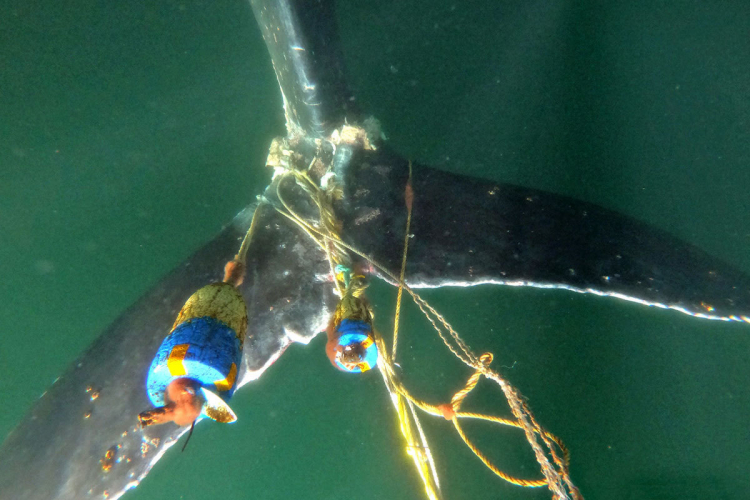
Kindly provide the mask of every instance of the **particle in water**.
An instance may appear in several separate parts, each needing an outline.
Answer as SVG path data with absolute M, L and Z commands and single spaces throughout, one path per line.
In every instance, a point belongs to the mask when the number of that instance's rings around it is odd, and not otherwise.
M 117 447 L 116 445 L 109 448 L 106 452 L 104 456 L 100 461 L 101 467 L 104 472 L 110 471 L 112 467 L 115 462 L 117 453 Z

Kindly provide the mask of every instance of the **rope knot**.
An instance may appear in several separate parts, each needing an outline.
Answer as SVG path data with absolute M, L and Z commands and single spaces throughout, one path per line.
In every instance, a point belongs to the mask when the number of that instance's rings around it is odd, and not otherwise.
M 440 405 L 437 407 L 440 411 L 443 417 L 447 420 L 452 420 L 456 418 L 456 414 L 452 404 L 448 403 Z
M 243 283 L 245 270 L 245 264 L 236 258 L 227 262 L 224 269 L 224 277 L 223 281 L 235 287 L 239 287 Z

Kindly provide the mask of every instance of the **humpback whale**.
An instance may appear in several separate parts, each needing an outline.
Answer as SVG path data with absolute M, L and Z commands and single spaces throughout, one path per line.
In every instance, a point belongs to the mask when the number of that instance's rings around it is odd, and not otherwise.
M 327 2 L 312 2 L 324 14 L 315 27 L 332 29 L 331 16 L 340 15 L 347 70 L 354 73 L 349 93 L 338 87 L 339 68 L 329 60 L 319 65 L 303 45 L 269 46 L 276 71 L 307 69 L 319 95 L 295 94 L 301 75 L 293 75 L 285 96 L 288 122 L 306 134 L 328 135 L 331 115 L 342 118 L 348 111 L 378 116 L 388 137 L 375 159 L 353 156 L 341 171 L 351 177 L 349 198 L 364 193 L 343 212 L 349 240 L 392 264 L 396 222 L 391 198 L 408 156 L 415 160 L 415 192 L 433 216 L 415 220 L 415 245 L 406 280 L 424 286 L 506 283 L 540 288 L 438 290 L 461 307 L 481 312 L 486 322 L 472 325 L 474 343 L 502 346 L 510 376 L 525 392 L 548 428 L 564 437 L 573 452 L 573 477 L 586 495 L 624 462 L 629 484 L 615 485 L 623 498 L 670 491 L 719 491 L 730 498 L 746 484 L 740 423 L 748 402 L 742 356 L 749 344 L 742 316 L 747 314 L 746 187 L 739 167 L 747 157 L 747 113 L 740 96 L 747 85 L 741 54 L 723 39 L 743 39 L 701 28 L 741 31 L 742 18 L 725 12 L 681 13 L 682 24 L 669 24 L 675 9 L 652 13 L 635 34 L 627 30 L 645 13 L 611 7 L 598 14 L 567 5 L 510 5 L 472 14 L 459 5 L 339 7 L 336 15 Z M 144 434 L 130 430 L 145 397 L 139 376 L 186 295 L 215 276 L 249 221 L 245 211 L 191 258 L 187 255 L 229 218 L 227 203 L 237 209 L 260 193 L 271 177 L 262 170 L 271 137 L 284 134 L 271 69 L 242 67 L 248 80 L 263 72 L 267 85 L 243 100 L 268 100 L 264 114 L 244 117 L 242 134 L 255 144 L 249 168 L 226 171 L 211 154 L 234 146 L 221 135 L 238 117 L 212 116 L 212 109 L 194 108 L 204 123 L 193 131 L 193 142 L 181 142 L 184 116 L 173 115 L 171 106 L 205 98 L 204 91 L 232 73 L 232 59 L 212 61 L 213 74 L 186 67 L 182 81 L 171 81 L 181 64 L 198 64 L 183 53 L 219 42 L 199 33 L 219 21 L 197 2 L 182 10 L 123 13 L 133 23 L 100 29 L 125 41 L 108 46 L 144 68 L 134 87 L 118 90 L 142 97 L 151 86 L 175 87 L 168 99 L 158 95 L 139 110 L 107 101 L 116 90 L 110 77 L 131 61 L 103 58 L 91 43 L 70 56 L 68 85 L 57 93 L 49 81 L 31 82 L 48 93 L 31 104 L 40 108 L 63 102 L 67 113 L 33 123 L 39 135 L 13 146 L 8 184 L 29 189 L 8 194 L 5 204 L 41 190 L 50 196 L 29 209 L 8 205 L 5 210 L 39 233 L 8 232 L 27 267 L 6 281 L 9 310 L 22 299 L 34 313 L 7 317 L 8 401 L 19 424 L 0 447 L 0 497 L 7 498 L 114 498 L 137 484 L 180 433 L 167 427 Z M 215 479 L 211 492 L 233 481 L 276 456 L 263 436 L 275 424 L 302 429 L 327 416 L 333 401 L 294 407 L 288 399 L 305 401 L 298 363 L 323 351 L 291 349 L 280 359 L 288 378 L 271 386 L 269 365 L 292 343 L 314 342 L 333 299 L 310 243 L 295 229 L 270 219 L 253 255 L 257 276 L 245 289 L 255 319 L 238 398 L 247 397 L 237 428 L 210 431 L 211 443 L 192 442 L 189 451 L 198 457 L 225 441 L 243 450 L 215 457 L 232 461 L 230 479 Z M 76 210 L 76 155 L 87 149 L 102 171 L 99 190 L 86 207 L 124 199 L 140 176 L 157 183 L 139 192 L 127 208 L 107 207 L 87 222 L 72 220 L 65 211 Z M 306 446 L 276 462 L 277 473 L 263 484 L 298 492 L 282 483 L 331 483 L 331 477 L 309 464 L 326 458 Z M 77 149 L 54 146 L 65 141 L 64 128 L 79 125 L 78 95 L 90 93 L 103 101 Z M 279 15 L 299 13 L 296 2 L 253 3 L 267 39 Z M 186 189 L 186 212 L 153 213 L 160 205 L 146 201 L 174 189 Z M 164 141 L 158 149 L 117 157 L 108 148 L 108 141 L 134 144 L 152 134 Z M 173 462 L 165 475 L 185 493 L 201 466 Z M 241 2 L 225 20 L 234 33 L 253 30 L 250 8 Z M 38 42 L 41 16 L 18 10 L 18 30 Z M 164 117 L 158 128 L 130 130 L 117 127 L 144 112 Z M 69 290 L 64 282 L 75 262 L 91 277 L 86 290 Z M 54 35 L 85 40 L 98 25 L 68 30 L 48 19 Z M 50 162 L 46 178 L 24 181 L 34 161 Z M 64 64 L 51 49 L 30 60 L 38 67 Z M 102 471 L 101 460 L 117 445 L 117 457 L 131 458 Z M 595 294 L 625 298 L 676 309 L 641 308 Z M 189 24 L 179 38 L 156 32 L 178 21 Z M 254 400 L 265 397 L 275 415 L 253 415 Z M 470 88 L 457 87 L 453 80 L 464 72 L 477 72 Z M 106 216 L 132 215 L 119 229 L 107 226 Z M 115 314 L 150 285 L 155 286 L 121 316 Z M 48 297 L 67 296 L 53 312 L 44 312 Z M 159 166 L 156 156 L 171 147 L 181 150 Z M 359 453 L 351 456 L 374 463 L 393 459 Z M 181 177 L 179 163 L 201 171 L 194 177 Z M 682 313 L 740 321 L 697 321 Z M 263 49 L 260 40 L 245 34 L 241 41 Z M 75 355 L 58 352 L 68 342 L 78 346 Z M 299 58 L 285 66 L 281 63 L 290 48 Z M 685 62 L 660 71 L 660 64 L 674 58 Z M 393 486 L 418 490 L 406 477 Z M 555 288 L 592 292 L 591 296 L 566 293 Z M 295 28 L 317 19 L 295 17 Z M 149 36 L 146 47 L 130 30 Z M 235 45 L 222 54 L 247 54 Z M 253 427 L 239 427 L 246 414 Z M 479 174 L 483 181 L 455 174 Z M 442 162 L 440 171 L 423 166 Z M 120 185 L 109 178 L 128 176 Z

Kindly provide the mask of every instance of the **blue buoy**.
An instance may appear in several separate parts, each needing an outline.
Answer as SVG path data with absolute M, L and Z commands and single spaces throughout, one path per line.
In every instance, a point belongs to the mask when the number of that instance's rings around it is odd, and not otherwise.
M 228 400 L 234 392 L 238 368 L 241 360 L 241 344 L 235 331 L 226 324 L 214 318 L 205 317 L 190 319 L 178 325 L 164 340 L 158 350 L 149 369 L 146 383 L 148 396 L 152 404 L 157 407 L 165 405 L 164 396 L 167 386 L 174 380 L 181 377 L 186 377 L 196 380 L 202 386 L 214 391 L 224 400 Z
M 377 364 L 378 352 L 374 339 L 371 325 L 365 321 L 348 319 L 342 319 L 335 331 L 336 343 L 332 351 L 332 360 L 338 369 L 351 373 L 359 373 L 370 370 Z

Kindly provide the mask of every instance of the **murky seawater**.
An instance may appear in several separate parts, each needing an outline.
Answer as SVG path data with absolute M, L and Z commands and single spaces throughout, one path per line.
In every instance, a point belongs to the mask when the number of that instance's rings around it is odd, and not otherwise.
M 0 8 L 1 52 L 5 54 L 0 89 L 0 391 L 6 409 L 0 414 L 0 436 L 6 436 L 38 397 L 99 332 L 161 276 L 208 239 L 266 185 L 271 174 L 262 167 L 271 137 L 284 133 L 281 101 L 269 60 L 247 2 L 129 2 L 113 5 L 9 1 Z M 748 199 L 750 188 L 750 10 L 740 1 L 710 7 L 698 2 L 633 2 L 603 7 L 596 2 L 509 2 L 391 1 L 339 6 L 342 37 L 353 85 L 362 107 L 379 118 L 393 147 L 405 156 L 446 169 L 557 192 L 604 205 L 667 230 L 750 273 Z M 540 422 L 572 449 L 572 477 L 588 499 L 741 499 L 750 485 L 747 410 L 750 406 L 750 327 L 702 321 L 615 300 L 553 291 L 482 286 L 425 293 L 477 351 L 494 351 L 496 367 L 526 395 Z M 233 426 L 199 425 L 185 453 L 172 449 L 128 499 L 184 498 L 341 499 L 421 498 L 421 486 L 402 447 L 388 398 L 376 372 L 355 379 L 330 369 L 320 337 L 308 346 L 294 346 L 256 383 L 246 386 L 232 401 L 240 420 Z M 412 307 L 406 308 L 400 357 L 407 382 L 427 398 L 446 400 L 469 374 L 446 351 Z M 426 426 L 442 473 L 445 498 L 549 499 L 546 491 L 525 491 L 498 481 L 460 445 L 447 422 L 429 421 Z M 520 432 L 466 424 L 468 431 L 505 470 L 527 478 L 539 475 Z M 380 330 L 388 330 L 395 294 L 387 285 L 374 284 L 371 291 Z M 465 403 L 494 413 L 509 414 L 498 392 L 486 384 Z

